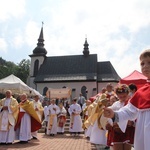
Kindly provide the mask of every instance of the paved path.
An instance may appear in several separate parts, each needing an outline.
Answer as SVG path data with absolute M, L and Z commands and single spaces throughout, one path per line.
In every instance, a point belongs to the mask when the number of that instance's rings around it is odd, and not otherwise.
M 106 150 L 103 148 L 104 146 L 97 145 L 91 144 L 87 138 L 86 139 L 82 133 L 80 136 L 74 136 L 76 137 L 69 135 L 71 134 L 57 135 L 53 137 L 46 135 L 43 133 L 38 133 L 38 140 L 31 140 L 26 144 L 19 144 L 18 141 L 16 141 L 11 145 L 0 145 L 0 150 Z M 133 148 L 132 150 L 134 150 Z
M 55 137 L 48 136 L 43 133 L 38 133 L 38 140 L 32 140 L 27 143 L 28 144 L 22 144 L 16 143 L 19 141 L 15 141 L 12 145 L 0 145 L 0 150 L 96 150 L 96 145 L 92 145 L 89 141 L 89 140 L 86 139 L 82 133 L 80 136 L 70 136 L 70 134 L 59 135 L 53 136 Z

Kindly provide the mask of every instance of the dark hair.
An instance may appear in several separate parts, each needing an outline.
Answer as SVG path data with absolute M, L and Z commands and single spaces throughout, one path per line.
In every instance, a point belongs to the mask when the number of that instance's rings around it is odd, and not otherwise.
M 137 91 L 137 86 L 135 84 L 131 83 L 130 85 L 129 83 L 129 89 L 133 91 L 133 90 Z
M 77 97 L 76 97 L 72 99 L 74 100 L 73 101 L 77 102 L 75 101 L 77 101 Z

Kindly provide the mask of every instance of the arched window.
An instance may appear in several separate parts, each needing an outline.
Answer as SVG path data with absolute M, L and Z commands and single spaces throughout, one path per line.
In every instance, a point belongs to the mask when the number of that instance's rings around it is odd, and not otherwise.
M 36 76 L 38 72 L 39 64 L 39 60 L 36 60 L 34 63 L 34 74 L 32 75 Z
M 43 96 L 46 96 L 46 93 L 48 89 L 48 87 L 44 87 L 43 92 Z
M 82 95 L 86 98 L 84 99 L 87 99 L 87 87 L 86 86 L 82 86 L 81 91 Z

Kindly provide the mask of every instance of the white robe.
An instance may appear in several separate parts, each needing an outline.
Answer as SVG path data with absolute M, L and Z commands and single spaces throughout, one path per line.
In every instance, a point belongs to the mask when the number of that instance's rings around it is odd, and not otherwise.
M 72 104 L 68 110 L 70 115 L 70 119 L 71 121 L 72 113 L 73 111 L 76 115 L 74 117 L 73 125 L 71 129 L 70 127 L 70 132 L 82 132 L 83 131 L 82 126 L 82 120 L 80 114 L 82 110 L 81 111 L 81 106 L 80 105 L 76 103 L 77 104 Z
M 37 111 L 36 112 L 41 122 L 42 118 L 42 117 L 40 109 L 41 109 L 42 105 L 40 101 L 37 101 L 37 103 L 34 99 L 33 101 L 33 105 L 34 109 L 38 108 L 40 110 Z M 33 137 L 36 137 L 37 139 L 37 135 L 38 131 L 33 132 L 31 133 Z
M 20 127 L 18 129 L 17 127 L 16 134 L 16 140 L 25 141 L 27 141 L 31 139 L 31 119 L 30 115 L 26 113 L 24 109 L 20 108 L 20 112 L 25 112 L 25 113 L 22 118 L 21 121 Z
M 92 129 L 92 125 L 90 125 L 86 131 L 85 133 L 85 137 L 90 137 L 91 135 Z
M 125 106 L 125 102 L 115 101 L 117 102 L 115 102 L 110 106 L 108 107 L 110 108 L 114 111 L 117 111 L 121 108 Z M 119 126 L 123 133 L 124 132 L 125 132 L 127 125 L 128 121 L 124 122 L 122 125 L 122 123 L 118 123 Z
M 0 112 L 2 116 L 1 120 L 0 133 L 0 143 L 12 143 L 15 139 L 15 135 L 14 126 L 10 126 L 10 129 L 8 130 L 7 131 L 5 127 L 7 127 L 9 123 L 8 118 L 8 114 L 12 114 L 12 112 L 10 108 L 10 104 L 11 100 L 10 98 L 7 98 L 4 103 L 4 106 L 8 106 L 8 110 L 3 110 L 2 113 L 0 109 Z
M 90 142 L 94 144 L 107 145 L 106 130 L 103 130 L 99 129 L 97 121 L 97 119 L 92 127 L 90 138 Z
M 119 122 L 117 123 L 121 125 L 120 126 L 125 123 L 126 123 L 128 119 L 133 120 L 137 118 L 135 128 L 134 145 L 134 149 L 137 150 L 149 150 L 150 148 L 150 136 L 149 138 L 150 130 L 150 108 L 146 109 L 139 110 L 139 109 L 134 106 L 130 103 L 127 104 L 127 105 L 117 112 L 119 117 Z
M 49 125 L 50 123 L 48 118 L 47 132 L 47 135 L 53 134 L 57 134 L 57 114 L 59 114 L 60 110 L 58 106 L 55 104 L 54 105 L 52 104 L 47 107 L 47 111 L 48 115 L 56 115 L 53 120 L 53 124 L 51 129 L 49 131 Z M 55 108 L 56 108 L 56 111 L 52 109 Z
M 60 113 L 58 117 L 62 115 L 62 116 L 66 116 L 66 114 L 67 112 L 65 108 L 63 107 L 64 108 L 60 109 Z M 58 125 L 57 130 L 57 132 L 62 133 L 64 133 L 64 127 L 66 126 L 60 127 Z
M 48 122 L 48 114 L 49 116 L 48 106 L 44 106 L 44 121 L 47 122 Z

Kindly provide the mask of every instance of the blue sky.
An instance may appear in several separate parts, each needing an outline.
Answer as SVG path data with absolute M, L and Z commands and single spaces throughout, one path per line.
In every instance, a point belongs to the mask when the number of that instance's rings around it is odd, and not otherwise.
M 33 49 L 36 47 L 42 24 L 42 20 L 44 23 L 44 31 L 45 47 L 48 52 L 47 56 L 78 55 L 82 54 L 84 41 L 86 36 L 89 46 L 90 54 L 98 54 L 98 61 L 110 61 L 121 78 L 125 77 L 135 70 L 140 71 L 139 59 L 138 58 L 142 50 L 150 48 L 150 0 L 76 0 L 46 0 L 42 1 L 38 0 L 6 0 L 4 1 L 0 0 L 0 57 L 8 61 L 12 61 L 17 64 L 23 59 L 31 59 L 28 55 L 32 54 Z

